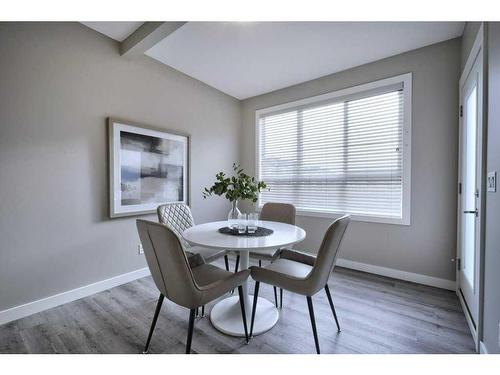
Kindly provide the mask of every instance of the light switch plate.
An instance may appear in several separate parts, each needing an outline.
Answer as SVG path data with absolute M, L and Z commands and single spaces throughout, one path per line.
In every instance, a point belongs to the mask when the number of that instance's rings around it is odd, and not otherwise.
M 492 171 L 494 172 L 488 172 L 487 177 L 487 191 L 490 192 L 496 192 L 496 171 Z
M 139 244 L 138 247 L 138 254 L 143 254 L 144 252 L 142 244 Z

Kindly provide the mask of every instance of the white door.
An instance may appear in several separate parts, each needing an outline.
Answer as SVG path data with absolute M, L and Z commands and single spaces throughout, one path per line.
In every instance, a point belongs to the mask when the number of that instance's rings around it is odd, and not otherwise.
M 460 175 L 461 192 L 459 202 L 459 243 L 458 286 L 474 325 L 477 330 L 479 298 L 479 266 L 480 244 L 480 210 L 481 204 L 482 126 L 482 54 L 480 50 L 467 77 L 460 87 L 461 104 Z

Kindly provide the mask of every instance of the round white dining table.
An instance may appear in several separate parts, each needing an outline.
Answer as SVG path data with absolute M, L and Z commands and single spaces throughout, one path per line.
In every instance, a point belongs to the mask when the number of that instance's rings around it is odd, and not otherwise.
M 301 241 L 306 237 L 306 233 L 302 228 L 292 225 L 269 221 L 259 221 L 258 226 L 274 230 L 272 234 L 260 237 L 240 235 L 221 234 L 218 229 L 227 226 L 228 221 L 217 221 L 193 226 L 183 232 L 183 238 L 190 244 L 207 248 L 229 250 L 236 252 L 240 255 L 239 270 L 247 269 L 249 265 L 249 252 L 260 252 L 272 249 L 277 249 L 292 245 Z M 210 311 L 210 319 L 215 328 L 224 333 L 233 336 L 244 337 L 244 330 L 238 296 L 234 295 L 217 302 Z M 259 296 L 255 318 L 253 335 L 261 334 L 272 328 L 277 322 L 279 318 L 279 311 L 272 302 Z M 250 299 L 247 288 L 248 281 L 243 284 L 243 293 L 248 326 L 250 330 L 250 320 L 253 300 Z

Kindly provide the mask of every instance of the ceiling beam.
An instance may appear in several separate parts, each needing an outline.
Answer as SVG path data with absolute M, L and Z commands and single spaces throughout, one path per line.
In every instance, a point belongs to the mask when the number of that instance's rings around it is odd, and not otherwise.
M 141 55 L 162 40 L 179 28 L 183 26 L 186 22 L 146 22 L 122 42 L 120 44 L 120 54 L 123 56 L 132 57 Z

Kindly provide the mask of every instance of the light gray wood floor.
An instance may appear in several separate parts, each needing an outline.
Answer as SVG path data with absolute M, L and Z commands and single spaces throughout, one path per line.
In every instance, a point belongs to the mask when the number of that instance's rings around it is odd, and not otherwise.
M 324 291 L 313 297 L 318 331 L 322 353 L 474 353 L 474 344 L 457 297 L 453 292 L 341 268 L 336 268 L 329 283 L 343 332 L 337 334 L 335 324 Z M 58 307 L 0 326 L 0 353 L 141 353 L 147 336 L 159 293 L 150 277 L 147 277 Z M 285 292 L 280 320 L 272 330 L 251 340 L 247 346 L 242 339 L 226 336 L 213 328 L 208 317 L 196 319 L 192 348 L 193 353 L 314 353 L 315 349 L 305 297 Z M 188 310 L 175 305 L 165 299 L 151 344 L 150 353 L 184 353 L 187 331 Z M 262 284 L 260 295 L 274 301 L 272 287 Z M 251 291 L 254 284 L 250 282 Z

